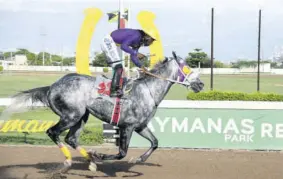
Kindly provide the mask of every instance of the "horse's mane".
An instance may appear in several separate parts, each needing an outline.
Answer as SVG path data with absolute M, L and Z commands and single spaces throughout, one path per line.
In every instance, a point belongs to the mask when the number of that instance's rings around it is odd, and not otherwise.
M 164 61 L 165 59 L 161 61 L 159 61 L 154 65 L 153 69 L 150 70 L 150 72 L 154 73 L 160 71 L 158 70 L 163 69 L 161 67 L 165 65 Z
M 160 73 L 164 68 L 161 67 L 166 66 L 166 63 L 169 61 L 165 62 L 165 61 L 167 58 L 162 59 L 164 60 L 159 61 L 155 64 L 151 70 L 149 70 L 149 72 L 154 74 L 159 75 Z M 152 77 L 148 75 L 144 75 L 137 80 L 140 80 L 146 79 L 150 77 Z

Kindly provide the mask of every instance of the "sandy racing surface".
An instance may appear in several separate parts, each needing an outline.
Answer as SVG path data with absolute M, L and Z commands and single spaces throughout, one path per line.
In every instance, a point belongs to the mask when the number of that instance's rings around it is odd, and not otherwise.
M 143 153 L 146 149 L 130 149 L 126 158 L 121 161 L 114 161 L 111 163 L 105 163 L 98 165 L 98 170 L 95 174 L 88 170 L 88 164 L 82 161 L 82 159 L 76 151 L 71 150 L 73 157 L 73 165 L 67 174 L 53 175 L 57 167 L 65 160 L 59 149 L 55 147 L 35 147 L 23 146 L 19 147 L 11 146 L 0 146 L 0 179 L 33 179 L 48 178 L 65 179 L 73 179 L 112 178 L 130 178 L 143 179 L 147 178 L 152 179 L 174 179 L 178 178 L 187 179 L 187 178 L 194 179 L 283 179 L 283 152 L 275 152 L 219 151 L 202 151 L 158 149 L 145 164 L 131 164 L 127 161 L 132 157 L 137 157 Z M 108 148 L 102 148 L 100 147 L 95 150 L 105 153 L 116 153 L 117 149 L 112 147 Z

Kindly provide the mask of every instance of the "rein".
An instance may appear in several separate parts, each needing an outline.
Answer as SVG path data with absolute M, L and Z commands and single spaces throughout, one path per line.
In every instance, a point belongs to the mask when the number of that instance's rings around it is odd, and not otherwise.
M 150 72 L 145 70 L 140 70 L 142 71 L 146 74 L 153 77 L 167 81 L 174 83 L 176 83 L 190 86 L 190 84 L 182 82 L 175 80 L 174 80 L 167 78 L 161 77 L 163 76 L 156 75 Z M 149 91 L 151 96 L 152 96 L 153 100 L 154 100 L 155 106 L 156 107 L 158 106 L 148 86 L 146 82 L 144 82 L 147 87 Z M 187 75 L 188 76 L 191 74 L 186 75 L 182 72 L 182 73 L 187 79 Z M 180 71 L 180 68 L 179 69 Z
M 175 83 L 186 85 L 189 85 L 186 83 L 174 80 L 167 78 L 162 77 L 154 74 L 147 71 L 142 71 L 145 73 L 149 75 L 163 80 L 168 81 Z
M 167 78 L 165 78 L 161 76 L 159 76 L 149 72 L 149 71 L 142 70 L 144 73 L 154 77 L 160 79 L 167 81 L 174 82 L 172 83 L 177 83 L 187 85 L 189 84 L 185 83 L 174 80 Z M 152 96 L 153 99 L 155 104 L 156 109 L 158 105 L 157 104 L 148 86 L 145 80 L 144 82 L 147 87 L 149 91 L 151 96 Z

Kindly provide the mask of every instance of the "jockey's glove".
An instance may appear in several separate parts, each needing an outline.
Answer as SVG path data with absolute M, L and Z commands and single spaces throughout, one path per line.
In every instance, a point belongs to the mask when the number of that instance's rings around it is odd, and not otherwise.
M 146 56 L 144 54 L 138 53 L 137 56 L 139 59 L 140 60 L 144 59 Z
M 141 70 L 144 72 L 148 72 L 148 70 L 143 66 L 142 65 Z

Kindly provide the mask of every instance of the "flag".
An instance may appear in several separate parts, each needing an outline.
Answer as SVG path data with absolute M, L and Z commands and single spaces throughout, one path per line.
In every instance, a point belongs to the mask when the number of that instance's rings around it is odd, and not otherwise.
M 119 13 L 119 11 L 115 11 L 113 12 L 107 13 L 108 17 L 108 22 L 111 22 L 109 23 L 113 22 L 117 22 L 119 18 L 118 19 Z M 128 9 L 124 9 L 124 13 L 122 18 L 128 20 Z
M 128 20 L 128 9 L 126 9 L 125 8 L 124 13 L 122 18 L 126 20 Z

